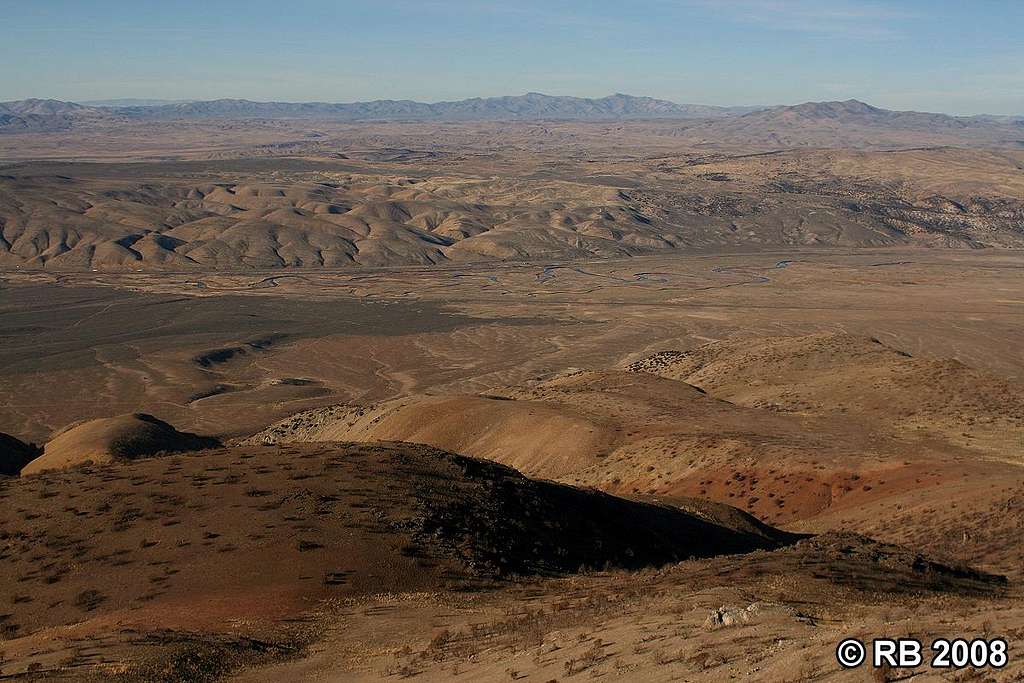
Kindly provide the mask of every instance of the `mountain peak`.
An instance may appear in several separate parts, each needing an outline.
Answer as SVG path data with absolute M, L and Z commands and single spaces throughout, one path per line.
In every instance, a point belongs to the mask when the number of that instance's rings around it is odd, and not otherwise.
M 831 101 L 807 102 L 779 109 L 793 111 L 805 115 L 834 117 L 845 115 L 868 115 L 881 113 L 887 111 L 855 99 L 850 99 L 843 101 Z

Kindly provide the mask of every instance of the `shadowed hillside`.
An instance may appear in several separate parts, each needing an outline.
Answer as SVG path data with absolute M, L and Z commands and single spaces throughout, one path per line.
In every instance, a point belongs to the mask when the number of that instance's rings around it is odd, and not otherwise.
M 0 476 L 17 476 L 25 465 L 40 454 L 41 450 L 33 444 L 24 442 L 7 434 L 0 433 Z
M 296 447 L 236 448 L 94 466 L 23 477 L 0 487 L 3 508 L 13 513 L 2 520 L 4 581 L 0 587 L 7 613 L 2 625 L 7 638 L 116 612 L 144 622 L 158 617 L 161 626 L 198 626 L 228 617 L 271 613 L 280 616 L 301 609 L 305 601 L 336 596 L 467 586 L 513 575 L 554 574 L 608 566 L 636 568 L 686 559 L 776 547 L 797 537 L 722 516 L 718 522 L 674 508 L 637 503 L 600 493 L 528 479 L 507 467 L 410 444 L 333 444 Z M 219 604 L 215 595 L 238 595 L 237 604 Z M 45 564 L 33 559 L 36 552 L 46 550 Z

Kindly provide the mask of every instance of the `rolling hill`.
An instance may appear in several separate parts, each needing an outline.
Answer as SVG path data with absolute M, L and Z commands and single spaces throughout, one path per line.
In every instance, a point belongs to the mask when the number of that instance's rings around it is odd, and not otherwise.
M 47 443 L 42 454 L 23 467 L 22 474 L 30 474 L 53 469 L 66 469 L 86 464 L 131 460 L 156 454 L 206 449 L 221 445 L 216 439 L 180 432 L 166 422 L 147 414 L 130 414 L 81 422 L 68 426 Z
M 138 182 L 136 164 L 15 164 L 0 171 L 0 267 L 66 270 L 164 270 L 382 267 L 507 260 L 605 258 L 657 253 L 800 246 L 880 247 L 910 245 L 970 248 L 1024 246 L 1020 225 L 1024 207 L 1014 194 L 1020 181 L 1012 157 L 958 159 L 952 154 L 931 155 L 928 176 L 949 175 L 949 164 L 958 161 L 957 178 L 984 161 L 989 175 L 965 192 L 916 179 L 898 167 L 889 172 L 893 180 L 839 176 L 864 170 L 838 168 L 843 158 L 821 161 L 776 157 L 718 161 L 681 168 L 670 177 L 661 171 L 631 170 L 618 177 L 533 177 L 462 175 L 448 168 L 397 168 L 372 159 L 366 172 L 354 172 L 351 162 L 268 161 L 258 173 L 239 162 L 221 172 L 192 165 L 185 176 L 171 164 L 149 166 L 146 179 Z M 923 169 L 919 156 L 904 164 Z M 276 171 L 286 164 L 299 172 Z

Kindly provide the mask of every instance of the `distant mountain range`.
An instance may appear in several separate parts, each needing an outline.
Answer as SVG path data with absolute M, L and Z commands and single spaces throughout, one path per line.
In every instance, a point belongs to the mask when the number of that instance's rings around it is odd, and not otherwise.
M 751 113 L 742 118 L 746 123 L 755 122 L 776 125 L 803 125 L 809 122 L 823 122 L 832 121 L 848 125 L 853 124 L 902 127 L 906 128 L 929 127 L 946 127 L 965 128 L 986 123 L 995 117 L 958 117 L 937 113 L 925 113 L 913 111 L 897 111 L 882 109 L 854 99 L 843 101 L 809 102 L 792 106 L 774 107 Z
M 478 98 L 447 102 L 425 103 L 408 100 L 383 100 L 347 103 L 307 102 L 259 102 L 237 99 L 202 101 L 165 102 L 144 100 L 104 100 L 81 104 L 56 100 L 33 99 L 0 103 L 0 130 L 11 132 L 38 130 L 64 130 L 79 120 L 158 120 L 204 118 L 258 119 L 285 119 L 292 118 L 347 121 L 394 120 L 538 120 L 542 119 L 587 120 L 670 118 L 692 119 L 719 118 L 744 114 L 759 109 L 755 107 L 721 107 L 693 104 L 680 104 L 658 99 L 617 94 L 597 99 L 529 93 L 521 96 Z
M 259 102 L 236 99 L 156 103 L 128 100 L 101 101 L 89 105 L 53 100 L 33 99 L 0 103 L 0 133 L 49 132 L 96 124 L 114 126 L 135 122 L 184 120 L 306 120 L 350 122 L 369 121 L 534 121 L 538 120 L 591 121 L 641 120 L 666 122 L 664 135 L 676 136 L 694 145 L 745 146 L 754 149 L 780 149 L 798 147 L 827 147 L 878 148 L 923 145 L 970 145 L 1018 147 L 1024 145 L 1024 118 L 991 116 L 956 117 L 944 114 L 886 110 L 855 100 L 804 103 L 792 106 L 762 107 L 725 107 L 674 103 L 666 100 L 617 94 L 595 99 L 530 93 L 520 96 L 478 98 L 447 102 L 425 103 L 408 100 L 383 100 L 349 103 L 303 102 Z
M 76 103 L 52 100 L 28 99 L 9 102 L 0 102 L 0 132 L 45 132 L 65 130 L 75 125 L 92 121 L 104 120 L 110 118 L 110 111 L 81 105 Z
M 193 100 L 178 100 L 156 99 L 134 98 L 121 98 L 117 99 L 96 100 L 82 101 L 80 104 L 93 107 L 108 107 L 112 108 L 123 107 L 143 107 L 167 105 L 178 104 L 195 101 Z
M 727 142 L 732 145 L 757 149 L 781 149 L 799 147 L 824 147 L 877 148 L 955 144 L 1005 145 L 1018 146 L 1024 137 L 1024 120 L 1013 117 L 975 116 L 968 117 L 910 111 L 896 111 L 879 108 L 854 99 L 843 101 L 811 102 L 790 106 L 773 107 L 726 119 L 703 122 L 680 130 L 678 134 L 694 144 Z
M 426 103 L 407 100 L 382 100 L 348 103 L 307 102 L 301 103 L 279 102 L 259 102 L 235 99 L 187 102 L 148 107 L 122 107 L 118 111 L 125 115 L 147 118 L 305 118 L 344 120 L 479 120 L 673 118 L 705 118 L 734 116 L 754 110 L 750 107 L 721 107 L 692 104 L 679 104 L 664 100 L 618 94 L 596 99 L 528 93 L 524 95 Z

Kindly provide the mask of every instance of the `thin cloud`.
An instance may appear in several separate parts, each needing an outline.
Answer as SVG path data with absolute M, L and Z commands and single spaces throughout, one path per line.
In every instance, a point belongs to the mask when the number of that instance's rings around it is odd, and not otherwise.
M 695 4 L 699 5 L 731 19 L 759 25 L 778 30 L 825 35 L 839 35 L 858 38 L 877 39 L 898 39 L 902 34 L 895 24 L 910 17 L 909 13 L 888 6 L 870 3 L 829 2 L 820 0 L 696 0 Z

